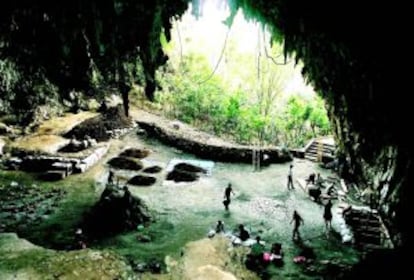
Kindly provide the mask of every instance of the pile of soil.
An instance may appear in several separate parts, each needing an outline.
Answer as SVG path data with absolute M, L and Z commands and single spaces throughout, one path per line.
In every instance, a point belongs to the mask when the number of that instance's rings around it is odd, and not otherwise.
M 127 182 L 127 184 L 129 184 L 137 186 L 149 186 L 153 185 L 156 181 L 156 178 L 155 178 L 151 176 L 136 175 Z
M 202 168 L 191 164 L 185 163 L 178 163 L 178 164 L 174 166 L 174 169 L 183 171 L 187 172 L 196 173 L 202 173 L 206 174 L 207 172 L 206 170 Z
M 109 236 L 123 232 L 128 230 L 132 230 L 136 229 L 138 225 L 142 225 L 151 221 L 152 219 L 149 209 L 141 199 L 132 195 L 127 188 L 121 190 L 117 187 L 112 185 L 107 185 L 101 196 L 100 200 L 92 208 L 89 213 L 86 214 L 84 222 L 82 226 L 85 230 L 86 235 L 90 239 L 100 238 Z
M 70 131 L 63 135 L 64 137 L 68 138 L 72 138 L 74 135 L 76 139 L 84 139 L 87 135 L 94 139 L 98 141 L 105 141 L 109 140 L 111 135 L 110 131 L 117 129 L 127 128 L 131 127 L 132 123 L 132 119 L 125 116 L 125 114 L 122 105 L 117 105 L 119 106 L 109 108 L 100 115 L 93 118 L 88 119 L 80 124 L 76 126 Z
M 173 170 L 167 174 L 167 180 L 172 180 L 175 182 L 192 182 L 198 180 L 200 176 L 199 173 L 206 173 L 208 172 L 204 169 L 187 163 L 180 163 L 176 165 L 175 165 Z
M 139 160 L 135 158 L 125 157 L 115 157 L 111 159 L 106 163 L 109 165 L 113 168 L 120 169 L 133 170 L 137 171 L 142 169 L 143 167 L 143 163 Z
M 162 168 L 158 166 L 152 166 L 148 167 L 142 170 L 142 172 L 147 173 L 153 174 L 158 173 L 162 170 Z
M 141 149 L 131 148 L 123 151 L 119 156 L 126 157 L 131 157 L 135 158 L 142 159 L 146 157 L 150 154 L 150 151 L 147 149 Z

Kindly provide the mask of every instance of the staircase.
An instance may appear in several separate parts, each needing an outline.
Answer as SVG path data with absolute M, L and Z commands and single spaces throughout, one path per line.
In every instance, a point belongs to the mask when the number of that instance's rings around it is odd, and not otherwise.
M 312 161 L 319 162 L 325 162 L 330 161 L 334 159 L 334 153 L 336 148 L 335 145 L 334 141 L 332 137 L 324 137 L 320 138 L 312 139 L 309 143 L 305 148 L 305 152 L 304 157 L 305 158 Z
M 345 220 L 347 224 L 351 226 L 354 236 L 354 240 L 356 247 L 366 252 L 386 247 L 392 247 L 386 230 L 378 213 L 374 210 L 364 211 L 353 209 L 345 216 Z

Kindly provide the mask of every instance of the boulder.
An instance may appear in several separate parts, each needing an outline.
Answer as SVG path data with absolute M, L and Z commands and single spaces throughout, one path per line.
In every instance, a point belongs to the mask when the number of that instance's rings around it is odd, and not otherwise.
M 145 204 L 143 200 L 131 194 L 126 187 L 122 190 L 108 184 L 101 196 L 100 200 L 96 203 L 86 215 L 82 226 L 89 238 L 102 238 L 123 232 L 129 230 L 136 230 L 137 226 L 152 221 L 152 217 L 148 208 Z

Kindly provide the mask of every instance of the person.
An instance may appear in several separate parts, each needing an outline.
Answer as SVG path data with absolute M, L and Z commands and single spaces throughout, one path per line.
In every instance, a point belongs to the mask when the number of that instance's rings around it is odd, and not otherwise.
M 256 236 L 256 242 L 250 246 L 250 252 L 247 254 L 245 262 L 246 267 L 251 270 L 258 271 L 262 270 L 266 264 L 267 265 L 270 261 L 270 254 L 265 252 L 265 249 L 263 244 L 262 244 L 260 236 Z
M 216 234 L 220 233 L 224 234 L 225 232 L 224 225 L 223 221 L 219 220 L 218 220 L 215 226 L 215 228 L 209 230 L 208 234 L 206 235 L 210 238 L 213 238 Z
M 324 212 L 323 217 L 325 221 L 326 229 L 331 229 L 332 211 L 332 209 L 331 211 L 333 205 L 330 199 L 329 199 L 327 203 L 324 207 Z
M 321 197 L 322 192 L 319 186 L 313 186 L 308 189 L 309 196 L 310 195 L 316 203 L 320 203 Z
M 271 261 L 277 266 L 283 266 L 283 256 L 284 254 L 282 249 L 282 245 L 283 244 L 275 242 L 277 243 L 273 243 L 271 249 Z
M 124 194 L 123 198 L 126 204 L 128 205 L 130 204 L 132 200 L 132 196 L 130 191 L 127 186 L 125 186 L 123 187 L 124 193 Z
M 292 219 L 290 223 L 294 222 L 294 227 L 292 237 L 293 240 L 297 239 L 301 239 L 300 238 L 299 228 L 301 224 L 304 224 L 304 222 L 302 218 L 296 210 L 294 210 Z
M 111 169 L 109 172 L 107 183 L 109 184 L 113 184 L 114 182 L 114 173 Z
M 282 244 L 280 243 L 275 242 L 274 244 L 273 242 L 271 249 L 271 253 L 278 256 L 283 257 Z
M 287 187 L 289 189 L 287 190 L 291 189 L 293 190 L 294 189 L 293 180 L 293 176 L 292 172 L 293 166 L 292 163 L 289 168 L 288 179 Z
M 225 231 L 224 227 L 224 223 L 220 220 L 218 220 L 218 223 L 217 221 L 215 232 L 218 233 L 224 233 Z
M 225 207 L 225 210 L 229 210 L 229 206 L 231 202 L 231 194 L 235 195 L 234 191 L 233 193 L 232 185 L 233 184 L 229 183 L 225 190 L 224 194 L 224 198 L 223 203 Z
M 253 258 L 255 258 L 259 260 L 261 260 L 264 252 L 265 250 L 264 246 L 261 242 L 261 238 L 262 237 L 258 236 L 256 238 L 256 243 L 254 243 L 251 247 L 251 249 L 250 254 L 251 254 Z
M 314 261 L 316 257 L 316 255 L 313 248 L 310 247 L 304 244 L 300 244 L 300 247 L 301 249 L 298 255 L 293 258 L 293 262 L 296 263 L 310 263 Z
M 311 173 L 306 181 L 306 185 L 311 184 L 315 184 L 315 173 Z
M 245 229 L 243 224 L 240 224 L 239 227 L 239 234 L 238 238 L 239 237 L 241 241 L 245 241 L 249 239 L 250 237 L 250 236 L 249 232 Z
M 77 228 L 77 230 L 75 232 L 75 249 L 86 249 L 87 245 L 86 247 L 85 237 L 83 233 L 83 232 L 82 228 Z

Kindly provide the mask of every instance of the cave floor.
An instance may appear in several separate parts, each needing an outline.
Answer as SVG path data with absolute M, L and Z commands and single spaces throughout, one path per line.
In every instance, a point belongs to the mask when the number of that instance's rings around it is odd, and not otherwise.
M 271 275 L 288 279 L 298 279 L 298 277 L 307 277 L 302 275 L 303 268 L 293 263 L 292 259 L 300 250 L 297 244 L 292 241 L 292 226 L 290 222 L 294 209 L 300 213 L 305 223 L 301 230 L 302 238 L 305 244 L 314 248 L 318 261 L 327 260 L 334 262 L 351 263 L 356 261 L 357 253 L 347 245 L 342 245 L 337 235 L 333 232 L 327 234 L 323 218 L 323 207 L 310 199 L 295 180 L 295 190 L 286 190 L 287 176 L 290 163 L 274 164 L 255 172 L 250 164 L 233 164 L 216 162 L 211 175 L 202 177 L 198 181 L 190 183 L 174 183 L 164 180 L 166 173 L 159 174 L 155 185 L 148 187 L 130 187 L 132 193 L 144 199 L 151 209 L 156 209 L 157 222 L 145 229 L 143 234 L 149 235 L 154 242 L 146 243 L 136 243 L 136 233 L 131 233 L 106 240 L 98 245 L 104 248 L 111 247 L 125 255 L 134 255 L 139 258 L 161 257 L 165 254 L 178 255 L 186 242 L 203 238 L 218 220 L 223 220 L 227 230 L 235 230 L 239 224 L 244 224 L 250 232 L 252 237 L 260 235 L 269 248 L 271 243 L 278 242 L 283 244 L 286 263 L 283 269 L 271 269 Z M 113 145 L 113 150 L 123 150 L 126 146 L 147 148 L 153 151 L 146 160 L 165 167 L 172 158 L 196 159 L 192 156 L 163 145 L 156 140 L 141 138 L 132 133 Z M 293 177 L 303 179 L 313 172 L 320 173 L 323 177 L 334 176 L 331 172 L 321 168 L 316 164 L 307 160 L 294 159 Z M 235 194 L 232 198 L 229 211 L 225 211 L 222 203 L 224 190 L 228 183 L 232 183 Z M 101 180 L 102 186 L 106 177 L 105 170 Z M 117 244 L 123 244 L 125 248 L 120 248 Z
M 216 162 L 210 176 L 202 176 L 197 182 L 176 184 L 164 181 L 166 174 L 164 170 L 157 175 L 157 181 L 152 187 L 129 187 L 132 193 L 142 198 L 155 213 L 156 222 L 140 231 L 122 234 L 90 244 L 94 249 L 111 249 L 135 264 L 154 260 L 162 262 L 166 255 L 176 258 L 180 256 L 186 243 L 204 238 L 209 230 L 213 227 L 217 220 L 223 220 L 227 230 L 233 230 L 240 224 L 244 224 L 253 237 L 260 235 L 269 248 L 272 242 L 282 242 L 285 255 L 285 266 L 281 268 L 269 267 L 269 274 L 275 279 L 320 279 L 319 273 L 321 268 L 294 264 L 292 259 L 301 250 L 296 243 L 292 241 L 292 226 L 290 222 L 293 210 L 297 210 L 304 219 L 304 224 L 300 229 L 303 242 L 314 249 L 316 256 L 316 263 L 329 263 L 337 265 L 356 263 L 359 255 L 350 247 L 342 244 L 335 233 L 326 233 L 323 218 L 323 207 L 310 200 L 295 180 L 295 190 L 286 190 L 287 176 L 290 163 L 280 164 L 273 164 L 255 172 L 249 164 L 233 164 Z M 69 193 L 58 212 L 50 217 L 47 223 L 24 231 L 19 235 L 44 246 L 52 246 L 61 243 L 70 242 L 74 228 L 81 218 L 82 212 L 90 207 L 98 198 L 104 187 L 108 172 L 105 162 L 127 147 L 148 148 L 153 152 L 144 160 L 149 164 L 155 164 L 165 168 L 171 159 L 196 159 L 193 156 L 162 144 L 156 140 L 138 136 L 134 130 L 119 139 L 112 140 L 110 151 L 99 164 L 83 174 L 71 176 L 60 183 L 44 184 L 46 188 L 51 186 L 64 188 Z M 294 159 L 293 177 L 303 179 L 313 172 L 319 173 L 324 177 L 333 175 L 327 170 L 322 169 L 316 164 L 306 160 Z M 224 190 L 229 182 L 233 185 L 234 194 L 229 211 L 225 211 L 222 203 Z M 2 172 L 2 182 L 24 178 L 23 174 L 13 175 Z M 151 241 L 143 243 L 136 240 L 138 235 L 148 236 Z M 128 172 L 116 172 L 122 184 L 123 178 L 130 176 Z M 36 180 L 28 177 L 26 181 Z

